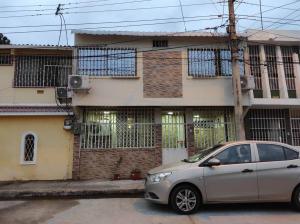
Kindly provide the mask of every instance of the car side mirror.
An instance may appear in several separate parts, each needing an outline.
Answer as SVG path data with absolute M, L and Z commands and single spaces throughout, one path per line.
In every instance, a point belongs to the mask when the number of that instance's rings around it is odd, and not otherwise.
M 219 159 L 215 158 L 210 158 L 212 159 L 208 160 L 206 165 L 209 167 L 217 166 L 221 165 L 221 161 Z

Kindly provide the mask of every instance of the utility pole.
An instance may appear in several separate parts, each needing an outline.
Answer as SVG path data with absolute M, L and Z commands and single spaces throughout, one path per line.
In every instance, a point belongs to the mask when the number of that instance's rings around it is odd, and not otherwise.
M 245 138 L 244 124 L 242 95 L 240 75 L 239 59 L 239 55 L 238 38 L 236 32 L 236 24 L 234 8 L 234 4 L 235 0 L 228 0 L 229 16 L 229 25 L 228 30 L 230 42 L 231 51 L 232 73 L 233 90 L 234 96 L 234 107 L 235 123 L 236 139 L 239 140 L 244 140 Z

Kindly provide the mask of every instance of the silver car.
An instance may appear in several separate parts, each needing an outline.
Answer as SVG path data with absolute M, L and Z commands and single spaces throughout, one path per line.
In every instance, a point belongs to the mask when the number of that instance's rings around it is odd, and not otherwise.
M 203 150 L 198 154 L 175 164 L 164 165 L 150 170 L 147 176 L 145 184 L 145 197 L 147 200 L 163 204 L 169 204 L 176 211 L 182 214 L 190 214 L 196 212 L 201 204 L 216 203 L 266 202 L 292 202 L 295 207 L 300 211 L 300 165 L 299 150 L 292 146 L 285 144 L 276 142 L 256 141 L 241 141 L 222 144 Z

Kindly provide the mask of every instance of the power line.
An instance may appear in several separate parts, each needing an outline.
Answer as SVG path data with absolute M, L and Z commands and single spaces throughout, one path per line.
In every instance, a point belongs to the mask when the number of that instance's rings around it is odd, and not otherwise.
M 89 22 L 83 23 L 71 23 L 65 24 L 69 26 L 88 25 L 109 24 L 120 23 L 124 23 L 143 22 L 155 21 L 166 20 L 171 20 L 180 19 L 183 17 L 169 17 L 167 18 L 154 18 L 150 19 L 132 20 L 113 21 Z M 45 27 L 57 27 L 60 25 L 52 24 L 44 24 L 40 25 L 33 25 L 15 26 L 1 26 L 0 28 L 3 29 L 13 29 L 26 28 Z M 221 16 L 219 15 L 197 15 L 193 16 L 188 16 L 184 18 L 208 18 L 215 17 L 219 18 Z
M 116 9 L 101 10 L 83 11 L 67 11 L 63 13 L 65 14 L 77 14 L 96 13 L 117 12 L 131 11 L 144 10 L 162 9 L 169 8 L 179 8 L 180 6 L 178 5 L 169 5 L 165 6 L 161 6 L 145 7 L 132 8 Z M 35 14 L 22 15 L 6 16 L 0 16 L 0 18 L 19 18 L 28 17 L 41 16 L 54 15 L 51 13 L 39 13 Z M 211 3 L 195 3 L 193 4 L 188 4 L 182 5 L 182 7 L 200 6 L 213 4 Z
M 149 26 L 155 25 L 170 24 L 174 24 L 183 22 L 181 20 L 179 21 L 160 22 L 152 23 L 137 24 L 125 25 L 110 26 L 94 27 L 85 27 L 80 29 L 84 29 L 89 30 L 98 29 L 110 29 L 115 28 L 130 27 Z M 24 31 L 5 32 L 3 33 L 8 34 L 16 34 L 33 33 L 38 33 L 51 32 L 55 32 L 59 31 L 58 29 L 54 29 L 52 30 L 42 30 Z M 186 22 L 195 22 L 200 20 L 198 19 L 189 19 L 191 20 L 186 20 Z M 210 18 L 208 19 L 201 19 L 204 20 L 218 20 L 221 18 Z M 203 30 L 207 29 L 211 29 L 209 28 L 204 28 Z M 73 30 L 71 29 L 66 29 L 69 30 Z

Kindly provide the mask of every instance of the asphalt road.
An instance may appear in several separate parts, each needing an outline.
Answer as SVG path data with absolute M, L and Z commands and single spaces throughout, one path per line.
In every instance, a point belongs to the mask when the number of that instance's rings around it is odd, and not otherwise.
M 300 213 L 293 210 L 289 204 L 258 204 L 236 205 L 214 205 L 204 206 L 197 214 L 189 216 L 184 216 L 176 214 L 166 206 L 151 204 L 141 198 L 115 198 L 113 199 L 93 199 L 75 200 L 71 199 L 63 200 L 43 200 L 21 201 L 0 201 L 0 224 L 36 224 L 40 223 L 59 224 L 127 224 L 208 224 L 214 224 L 218 223 L 227 224 L 280 224 L 300 224 Z

